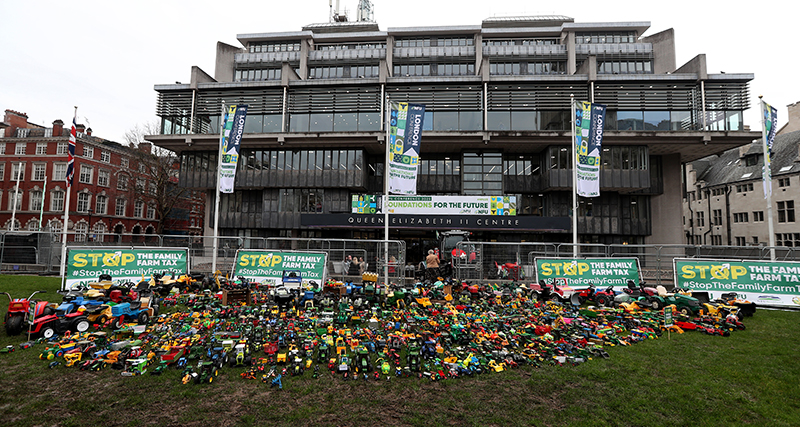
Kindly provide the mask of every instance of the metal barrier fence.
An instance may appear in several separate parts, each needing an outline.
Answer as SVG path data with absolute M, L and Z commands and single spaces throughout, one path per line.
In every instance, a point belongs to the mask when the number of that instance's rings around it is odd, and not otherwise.
M 406 265 L 406 243 L 401 240 L 388 240 L 389 264 L 384 261 L 384 240 L 277 238 L 263 238 L 219 236 L 217 247 L 217 269 L 226 273 L 231 272 L 237 249 L 298 250 L 321 251 L 328 253 L 328 276 L 342 280 L 358 280 L 346 273 L 344 261 L 347 255 L 362 257 L 367 264 L 366 271 L 378 273 L 381 281 L 384 274 L 384 267 L 388 267 L 390 281 L 413 281 L 415 277 L 415 265 Z M 673 280 L 673 258 L 699 258 L 769 260 L 771 247 L 762 246 L 627 245 L 579 244 L 579 258 L 635 257 L 639 259 L 640 273 L 643 280 L 657 284 L 671 284 Z M 465 255 L 453 259 L 454 275 L 458 280 L 487 281 L 499 279 L 497 265 L 518 263 L 517 279 L 531 281 L 535 279 L 535 259 L 539 257 L 572 258 L 574 244 L 568 243 L 523 242 L 518 243 L 461 241 L 457 246 Z M 0 232 L 0 272 L 18 272 L 59 273 L 61 262 L 61 234 L 48 232 Z M 211 274 L 214 236 L 157 235 L 145 234 L 116 234 L 94 235 L 68 233 L 67 246 L 82 246 L 181 247 L 189 248 L 191 272 Z M 775 247 L 776 259 L 784 261 L 800 261 L 800 248 Z
M 457 245 L 464 255 L 453 260 L 454 276 L 460 280 L 470 280 L 483 281 L 500 279 L 498 266 L 508 263 L 519 265 L 510 269 L 513 279 L 529 281 L 535 280 L 536 270 L 535 258 L 572 258 L 574 245 L 570 243 L 551 243 L 535 242 L 527 243 L 483 242 L 461 241 Z M 703 246 L 681 245 L 625 245 L 579 244 L 579 258 L 635 257 L 639 259 L 640 273 L 642 280 L 657 284 L 672 284 L 674 277 L 674 258 L 770 260 L 770 246 Z M 800 261 L 800 249 L 789 247 L 775 247 L 776 260 L 785 261 Z

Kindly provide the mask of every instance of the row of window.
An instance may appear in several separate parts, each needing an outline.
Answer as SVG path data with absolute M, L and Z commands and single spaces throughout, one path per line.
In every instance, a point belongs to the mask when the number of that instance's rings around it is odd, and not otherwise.
M 518 38 L 516 39 L 483 39 L 482 44 L 484 46 L 502 46 L 525 45 L 556 45 L 561 44 L 560 38 Z
M 689 131 L 698 129 L 696 114 L 691 111 L 627 111 L 607 110 L 604 130 L 634 131 Z M 380 130 L 380 111 L 375 112 L 289 113 L 288 132 L 359 132 Z M 487 114 L 486 131 L 505 131 L 570 130 L 570 116 L 568 110 L 548 110 L 510 111 L 510 107 L 497 104 Z M 483 131 L 483 112 L 479 110 L 443 111 L 435 111 L 427 110 L 425 114 L 423 130 L 448 131 Z M 245 133 L 282 133 L 283 118 L 281 114 L 267 114 L 265 115 L 248 115 L 245 124 Z M 188 123 L 188 117 L 164 117 L 162 123 L 163 134 L 182 134 L 188 132 L 188 125 L 184 127 L 183 122 Z M 732 119 L 725 122 L 723 128 L 730 130 L 742 130 L 741 112 L 729 112 Z M 218 133 L 218 118 L 210 116 L 207 132 Z M 499 109 L 508 107 L 508 111 Z
M 474 37 L 470 36 L 464 37 L 439 37 L 411 38 L 395 38 L 395 47 L 401 48 L 410 47 L 423 47 L 446 46 L 472 46 L 474 43 Z
M 36 142 L 35 155 L 48 155 L 48 146 L 51 145 L 46 142 Z M 17 142 L 15 145 L 14 155 L 27 155 L 27 142 Z M 68 155 L 68 142 L 58 142 L 56 145 L 55 155 Z M 81 157 L 94 159 L 94 147 L 87 145 L 83 145 Z M 106 163 L 111 163 L 111 153 L 108 151 L 100 150 L 100 161 Z M 0 155 L 6 155 L 6 143 L 0 143 Z M 122 167 L 128 167 L 128 158 L 122 158 Z
M 650 60 L 645 60 L 643 61 L 597 61 L 597 74 L 653 74 L 652 61 Z
M 528 62 L 490 63 L 490 75 L 531 75 L 554 74 L 565 74 L 567 66 L 565 61 L 538 61 L 536 62 Z
M 341 43 L 321 44 L 317 44 L 314 46 L 314 50 L 339 50 L 362 49 L 386 49 L 386 43 L 382 42 L 364 42 L 362 43 Z
M 90 213 L 100 215 L 107 215 L 109 206 L 109 197 L 102 194 L 96 196 L 94 204 L 91 203 L 91 194 L 87 192 L 79 192 L 77 195 L 77 203 L 76 210 L 80 213 Z M 49 211 L 54 212 L 64 212 L 65 195 L 65 191 L 53 190 L 49 192 Z M 148 219 L 155 219 L 156 212 L 154 206 L 147 206 L 144 201 L 138 200 L 134 204 L 133 217 L 140 218 L 145 218 L 144 213 Z M 42 208 L 42 202 L 43 192 L 40 190 L 32 190 L 28 192 L 28 207 L 30 211 L 39 212 Z M 16 194 L 13 190 L 8 191 L 8 210 L 13 210 L 15 200 L 16 202 L 16 209 L 21 211 L 23 206 L 23 192 Z M 113 216 L 127 216 L 127 199 L 119 197 L 116 199 Z
M 778 223 L 795 223 L 795 209 L 793 200 L 787 201 L 777 201 Z M 749 222 L 750 216 L 750 212 L 733 213 L 733 223 L 745 223 Z M 723 217 L 721 209 L 716 209 L 712 211 L 713 219 L 713 225 L 723 225 Z M 764 211 L 752 211 L 752 218 L 754 223 L 764 222 Z M 695 211 L 697 226 L 701 227 L 704 226 L 704 211 Z
M 309 68 L 309 79 L 323 79 L 346 78 L 364 78 L 379 77 L 379 65 L 352 65 L 350 66 L 331 66 L 313 67 Z
M 405 64 L 393 66 L 393 76 L 397 77 L 412 76 L 475 76 L 475 63 L 455 63 L 443 64 L 439 63 L 437 64 Z
M 578 32 L 576 35 L 576 44 L 594 44 L 627 43 L 637 43 L 637 34 L 633 31 L 621 31 L 619 32 Z
M 252 81 L 275 80 L 281 80 L 281 68 L 271 68 L 269 69 L 236 69 L 234 77 L 234 81 Z
M 775 236 L 776 237 L 775 242 L 776 246 L 795 247 L 800 247 L 800 233 L 776 233 Z
M 752 191 L 754 190 L 754 186 L 753 183 L 745 183 L 747 184 L 742 184 L 736 185 L 736 192 L 739 193 L 747 192 Z
M 600 157 L 601 163 L 601 170 L 611 169 L 620 170 L 649 170 L 649 159 L 648 148 L 645 146 L 610 146 L 608 147 L 603 147 Z M 551 146 L 549 149 L 549 169 L 572 169 L 572 154 L 568 147 L 563 147 Z
M 248 46 L 248 53 L 276 52 L 300 51 L 300 42 L 284 42 L 280 43 L 271 42 L 267 43 L 250 43 Z

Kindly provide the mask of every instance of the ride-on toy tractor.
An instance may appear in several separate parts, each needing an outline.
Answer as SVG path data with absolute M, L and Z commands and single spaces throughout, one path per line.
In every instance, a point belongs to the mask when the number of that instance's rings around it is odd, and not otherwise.
M 4 318 L 5 327 L 7 335 L 18 335 L 22 332 L 33 296 L 39 293 L 44 293 L 44 291 L 35 291 L 27 299 L 13 299 L 8 292 L 3 292 L 9 299 L 9 306 Z

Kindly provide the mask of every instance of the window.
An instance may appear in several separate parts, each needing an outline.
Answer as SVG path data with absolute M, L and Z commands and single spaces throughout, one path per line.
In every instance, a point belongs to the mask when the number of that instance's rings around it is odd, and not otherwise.
M 125 157 L 122 157 L 120 161 L 120 166 L 123 168 L 128 168 L 129 166 L 129 159 Z
M 100 186 L 109 187 L 110 173 L 108 170 L 104 170 L 100 169 L 98 175 L 98 185 Z
M 40 211 L 42 207 L 42 191 L 34 190 L 30 192 L 29 202 L 30 210 L 35 211 Z
M 718 226 L 723 224 L 722 223 L 722 209 L 718 209 L 713 211 L 713 224 Z
M 746 245 L 746 241 L 745 237 L 741 237 L 737 236 L 736 238 L 735 236 L 735 245 L 738 246 L 744 246 Z
M 135 190 L 140 193 L 144 192 L 146 187 L 146 182 L 143 178 L 137 177 L 136 180 L 136 185 Z
M 5 164 L 6 163 L 0 163 L 0 181 L 4 180 Z
M 83 157 L 89 158 L 93 158 L 94 148 L 90 146 L 84 145 L 83 146 Z
M 752 236 L 752 243 L 753 245 L 757 245 L 759 244 L 759 240 L 758 236 Z
M 800 247 L 800 233 L 776 233 L 776 246 L 795 247 Z
M 5 155 L 6 153 L 6 143 L 0 143 L 0 155 Z
M 39 155 L 46 155 L 47 153 L 47 143 L 45 142 L 40 142 L 36 144 L 36 154 Z
M 124 174 L 120 174 L 118 177 L 117 185 L 117 189 L 121 191 L 127 191 L 128 189 L 128 184 L 129 178 L 128 176 Z
M 786 187 L 790 186 L 790 178 L 786 177 L 788 178 L 779 178 L 778 181 L 778 186 L 781 187 Z
M 56 220 L 52 220 L 48 222 L 48 225 L 53 236 L 53 241 L 56 242 L 60 241 L 61 237 L 62 229 L 62 225 L 60 221 Z
M 697 216 L 697 226 L 699 227 L 703 227 L 704 225 L 704 212 L 696 212 Z
M 718 235 L 712 235 L 712 244 L 715 245 L 722 245 L 722 236 Z
M 96 199 L 95 209 L 95 213 L 102 215 L 105 215 L 107 212 L 107 207 L 108 197 L 104 195 L 98 195 Z
M 18 180 L 23 181 L 25 180 L 25 167 L 24 163 L 15 163 L 12 163 L 11 180 L 14 181 Z
M 719 196 L 724 195 L 724 188 L 713 188 L 711 192 L 712 196 Z
M 93 169 L 91 166 L 81 165 L 79 178 L 79 182 L 82 183 L 87 184 L 91 184 L 92 182 Z
M 110 152 L 105 151 L 101 151 L 101 161 L 106 163 L 110 163 L 111 159 L 111 155 Z
M 39 228 L 39 223 L 37 219 L 32 219 L 28 224 L 28 231 L 40 231 Z
M 137 218 L 141 218 L 143 214 L 144 204 L 144 202 L 140 200 L 135 201 L 134 210 L 134 214 L 133 216 Z
M 147 167 L 144 163 L 140 163 L 138 168 L 140 173 L 145 174 L 147 173 Z
M 78 193 L 77 211 L 83 213 L 88 213 L 89 207 L 90 198 L 90 194 L 86 192 Z
M 733 215 L 734 223 L 744 223 L 748 222 L 748 214 L 749 213 L 746 212 L 742 213 L 734 213 Z
M 15 148 L 15 155 L 25 155 L 26 153 L 26 149 L 27 143 L 16 143 Z
M 98 222 L 93 226 L 92 231 L 92 240 L 97 241 L 104 241 L 104 236 L 107 232 L 106 225 L 101 222 Z
M 157 187 L 155 183 L 154 182 L 150 182 L 148 185 L 148 190 L 151 195 L 155 195 L 157 192 Z
M 10 211 L 14 209 L 14 205 L 16 204 L 16 210 L 20 212 L 22 205 L 22 201 L 23 195 L 22 191 L 15 191 L 15 188 L 13 188 L 8 191 L 9 198 L 8 199 L 8 210 Z
M 68 142 L 58 142 L 57 145 L 56 154 L 59 155 L 64 155 L 68 154 Z
M 50 210 L 53 211 L 59 212 L 64 210 L 64 202 L 65 192 L 61 191 L 52 191 L 50 201 Z
M 64 181 L 66 178 L 67 163 L 53 163 L 53 169 L 52 180 L 55 182 L 60 181 Z
M 746 184 L 741 184 L 736 186 L 736 192 L 739 193 L 751 191 L 753 191 L 754 187 L 753 188 L 753 183 L 750 183 Z
M 88 225 L 85 221 L 81 221 L 76 223 L 74 228 L 75 232 L 75 236 L 74 238 L 75 242 L 85 242 L 87 237 L 88 229 Z
M 764 220 L 764 212 L 762 211 L 753 211 L 753 222 L 763 222 Z
M 115 211 L 115 215 L 118 216 L 125 216 L 126 206 L 126 200 L 121 198 L 117 198 L 116 200 Z
M 794 200 L 788 201 L 781 201 L 777 202 L 778 214 L 778 223 L 791 223 L 795 222 Z
M 33 168 L 33 180 L 36 181 L 42 181 L 45 179 L 46 173 L 46 164 L 44 163 L 34 163 Z
M 155 219 L 156 213 L 155 208 L 151 206 L 148 206 L 147 211 L 147 219 L 151 219 L 151 220 Z
M 463 153 L 462 164 L 462 184 L 463 194 L 468 195 L 501 195 L 503 192 L 503 161 L 501 153 L 493 153 L 489 152 L 479 153 L 468 153 Z
M 752 155 L 747 155 L 745 158 L 745 166 L 754 166 L 758 164 L 759 162 L 759 156 L 758 154 L 754 154 Z

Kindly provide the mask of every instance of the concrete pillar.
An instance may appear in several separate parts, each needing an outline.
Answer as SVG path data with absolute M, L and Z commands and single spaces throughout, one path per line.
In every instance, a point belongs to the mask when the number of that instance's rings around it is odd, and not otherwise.
M 652 234 L 645 239 L 645 244 L 684 244 L 683 238 L 684 234 L 682 220 L 683 216 L 682 191 L 671 191 L 667 189 L 680 189 L 682 184 L 680 154 L 662 155 L 662 175 L 664 194 L 651 197 L 651 226 Z
M 566 48 L 568 57 L 567 58 L 567 75 L 572 75 L 576 73 L 577 66 L 576 65 L 576 53 L 575 32 L 571 31 L 567 33 L 566 42 L 567 46 Z

